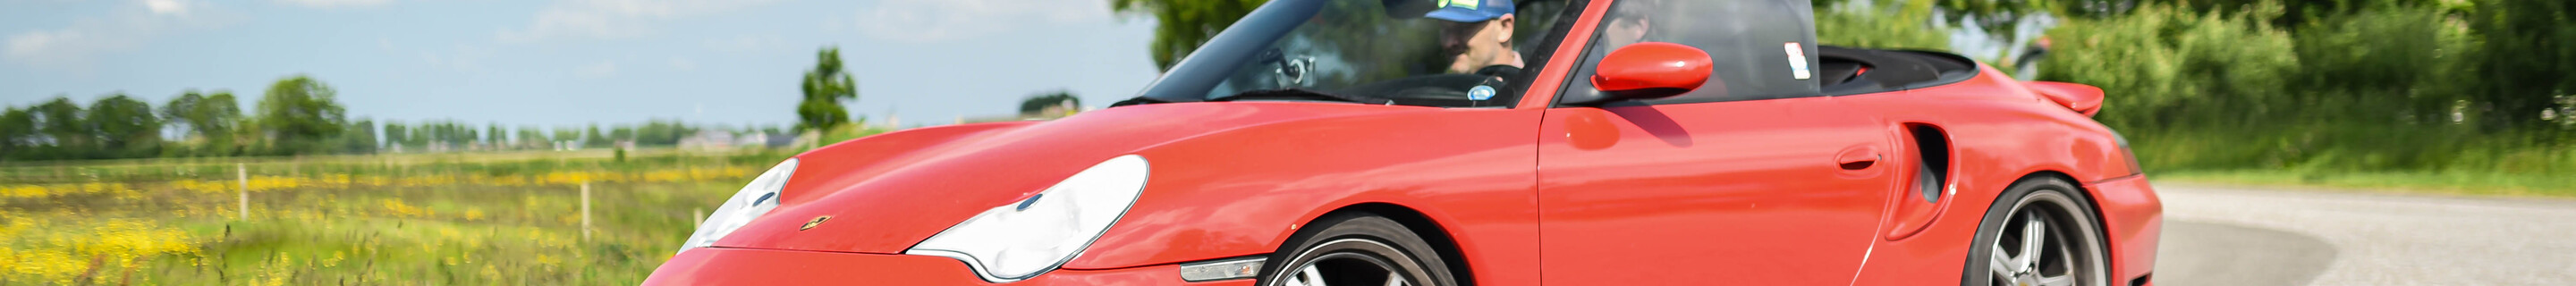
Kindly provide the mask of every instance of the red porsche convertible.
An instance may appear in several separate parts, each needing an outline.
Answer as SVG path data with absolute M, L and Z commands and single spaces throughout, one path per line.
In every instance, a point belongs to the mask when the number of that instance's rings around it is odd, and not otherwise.
M 1975 61 L 1948 53 L 1818 47 L 1806 0 L 1271 0 L 1205 43 L 1136 97 L 1105 109 L 1057 120 L 953 125 L 888 133 L 814 149 L 763 173 L 722 205 L 645 284 L 662 285 L 1881 285 L 2150 285 L 2161 219 L 2160 203 L 2120 136 L 2089 118 L 2101 105 L 2102 90 L 2079 84 L 2017 81 Z

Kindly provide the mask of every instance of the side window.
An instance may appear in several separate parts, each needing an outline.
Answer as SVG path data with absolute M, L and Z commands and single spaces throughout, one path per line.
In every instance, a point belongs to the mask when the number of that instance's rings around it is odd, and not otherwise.
M 1613 4 L 1587 47 L 1584 57 L 1568 79 L 1564 94 L 1597 94 L 1601 92 L 1588 83 L 1600 59 L 1621 46 L 1643 42 L 1671 42 L 1696 47 L 1708 53 L 1715 64 L 1709 82 L 1689 93 L 1645 102 L 1649 104 L 1689 103 L 1773 99 L 1820 95 L 1811 70 L 1817 61 L 1811 11 L 1807 0 L 1621 0 Z

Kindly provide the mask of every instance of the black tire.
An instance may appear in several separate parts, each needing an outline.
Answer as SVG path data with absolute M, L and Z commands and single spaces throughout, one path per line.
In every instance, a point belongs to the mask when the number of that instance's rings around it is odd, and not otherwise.
M 1408 281 L 1407 285 L 1450 286 L 1458 285 L 1439 253 L 1417 234 L 1400 223 L 1379 216 L 1342 214 L 1319 219 L 1295 235 L 1267 260 L 1258 284 L 1268 286 L 1301 285 L 1295 282 L 1318 277 L 1332 285 L 1386 285 L 1387 279 L 1399 277 Z M 1308 266 L 1313 266 L 1317 276 L 1303 275 Z
M 2037 177 L 2023 180 L 2012 185 L 1989 206 L 1970 247 L 1961 282 L 1962 286 L 2032 285 L 2111 286 L 2106 240 L 2089 198 L 2071 183 L 2059 178 Z M 2027 230 L 2032 225 L 2041 226 L 2039 244 L 2024 244 L 2030 234 Z M 2030 252 L 2024 249 L 2036 249 L 2042 254 L 2023 261 Z M 1999 264 L 2005 270 L 1997 271 Z M 2006 245 L 2020 246 L 2009 249 Z

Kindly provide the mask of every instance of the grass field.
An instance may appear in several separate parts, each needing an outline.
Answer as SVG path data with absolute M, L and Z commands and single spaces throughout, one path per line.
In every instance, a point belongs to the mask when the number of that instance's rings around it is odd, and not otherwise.
M 583 152 L 450 155 L 356 156 L 248 161 L 249 219 L 240 219 L 240 193 L 233 162 L 204 160 L 90 162 L 0 167 L 0 239 L 0 285 L 49 284 L 80 285 L 337 285 L 341 284 L 444 285 L 561 285 L 636 284 L 671 255 L 702 213 L 735 191 L 741 183 L 787 154 L 773 151 L 712 153 L 648 152 L 623 160 Z M 591 228 L 582 228 L 581 187 L 586 181 L 591 187 Z
M 2280 187 L 2316 188 L 2340 190 L 2483 196 L 2576 198 L 2576 174 L 2512 174 L 2488 172 L 2304 172 L 2293 170 L 2228 170 L 2224 171 L 2181 171 L 2152 173 L 2151 179 L 2159 182 Z

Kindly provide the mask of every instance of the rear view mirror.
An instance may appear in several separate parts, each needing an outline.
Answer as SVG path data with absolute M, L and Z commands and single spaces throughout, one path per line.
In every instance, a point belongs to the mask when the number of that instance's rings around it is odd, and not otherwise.
M 1617 100 L 1630 100 L 1664 98 L 1686 93 L 1700 87 L 1710 79 L 1712 71 L 1712 59 L 1707 53 L 1697 48 L 1679 44 L 1660 42 L 1648 42 L 1628 45 L 1613 51 L 1600 61 L 1590 81 L 1594 87 L 1608 93 Z

